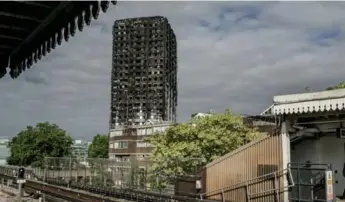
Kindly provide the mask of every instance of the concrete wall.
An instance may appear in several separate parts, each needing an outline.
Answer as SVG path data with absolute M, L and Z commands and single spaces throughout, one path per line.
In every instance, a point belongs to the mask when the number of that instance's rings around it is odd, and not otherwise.
M 304 162 L 309 161 L 313 163 L 327 163 L 333 165 L 334 173 L 334 180 L 336 181 L 335 188 L 335 192 L 337 196 L 342 195 L 345 188 L 345 178 L 342 173 L 343 173 L 343 168 L 345 161 L 345 150 L 344 146 L 345 142 L 345 139 L 336 138 L 335 133 L 334 135 L 322 137 L 318 140 L 303 140 L 302 142 L 298 143 L 292 147 L 291 154 L 291 162 Z

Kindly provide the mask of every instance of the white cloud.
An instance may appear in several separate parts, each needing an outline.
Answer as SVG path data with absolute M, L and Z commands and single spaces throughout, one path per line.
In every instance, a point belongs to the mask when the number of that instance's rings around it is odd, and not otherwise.
M 318 90 L 344 80 L 342 76 L 345 72 L 343 54 L 345 50 L 344 33 L 345 24 L 344 3 L 298 2 L 263 3 L 233 2 L 119 2 L 116 6 L 112 7 L 89 27 L 52 52 L 31 69 L 20 76 L 17 81 L 6 78 L 0 80 L 1 135 L 12 136 L 26 125 L 42 121 L 52 121 L 66 129 L 76 138 L 90 138 L 98 132 L 106 132 L 108 128 L 110 101 L 110 79 L 112 48 L 112 26 L 115 19 L 130 17 L 161 15 L 168 18 L 178 38 L 178 96 L 178 116 L 180 121 L 184 121 L 194 112 L 204 111 L 213 108 L 219 111 L 229 107 L 237 113 L 257 114 L 271 104 L 272 95 L 301 92 L 308 86 L 313 90 Z

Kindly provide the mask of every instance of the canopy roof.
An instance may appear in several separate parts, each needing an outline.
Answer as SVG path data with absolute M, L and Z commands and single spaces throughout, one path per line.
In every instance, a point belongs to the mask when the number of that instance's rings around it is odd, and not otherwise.
M 281 115 L 296 114 L 294 115 L 302 114 L 306 115 L 307 114 L 327 112 L 340 112 L 344 113 L 345 107 L 345 89 L 339 89 L 335 90 L 323 91 L 318 92 L 306 93 L 293 94 L 283 95 L 274 96 L 273 100 L 273 104 L 260 115 L 266 116 Z
M 0 1 L 0 79 L 7 73 L 6 67 L 10 67 L 10 77 L 17 78 L 20 74 L 39 60 L 57 46 L 61 44 L 62 40 L 68 41 L 70 37 L 75 35 L 77 29 L 82 32 L 84 24 L 90 25 L 92 18 L 97 19 L 100 9 L 105 13 L 109 6 L 109 1 L 21 1 Z M 115 5 L 117 1 L 110 1 Z
M 338 90 L 333 90 L 317 92 L 296 94 L 284 95 L 274 96 L 273 100 L 274 104 L 273 112 L 275 115 L 294 114 L 304 114 L 320 112 L 327 112 L 345 110 L 345 89 L 336 89 Z

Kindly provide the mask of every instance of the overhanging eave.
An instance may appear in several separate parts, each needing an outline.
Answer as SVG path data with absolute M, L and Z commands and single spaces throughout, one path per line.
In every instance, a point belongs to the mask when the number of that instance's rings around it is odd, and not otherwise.
M 7 73 L 6 67 L 10 67 L 9 73 L 12 78 L 17 78 L 21 73 L 30 67 L 57 46 L 61 44 L 63 40 L 68 41 L 70 37 L 74 36 L 77 30 L 82 31 L 85 24 L 90 25 L 92 19 L 97 19 L 100 11 L 106 12 L 109 6 L 110 1 L 89 1 L 82 2 L 76 1 L 52 1 L 22 2 L 18 1 L 8 2 L 4 1 L 0 3 L 0 79 Z M 116 5 L 116 0 L 111 2 Z

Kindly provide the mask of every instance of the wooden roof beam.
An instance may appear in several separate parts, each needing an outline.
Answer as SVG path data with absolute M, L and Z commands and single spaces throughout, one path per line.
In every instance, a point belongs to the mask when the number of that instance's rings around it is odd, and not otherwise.
M 40 23 L 42 22 L 42 20 L 32 17 L 21 15 L 9 13 L 8 12 L 0 11 L 0 16 L 4 16 L 16 18 L 21 19 L 28 20 Z
M 13 26 L 11 24 L 11 26 L 3 24 L 0 24 L 0 28 L 8 29 L 12 30 L 21 31 L 25 32 L 30 33 L 30 30 L 22 28 L 23 27 Z
M 15 40 L 22 41 L 23 39 L 16 37 L 11 36 L 3 35 L 0 34 L 0 38 L 4 39 Z
M 55 16 L 59 13 L 66 7 L 71 3 L 68 1 L 62 1 L 56 8 L 53 12 L 51 12 L 49 16 L 45 19 L 42 22 L 27 38 L 23 40 L 23 41 L 10 55 L 10 57 L 18 52 L 21 48 L 23 46 L 33 39 L 36 35 L 42 31 L 46 26 L 50 24 L 51 21 L 55 19 Z
M 48 6 L 48 5 L 37 2 L 31 1 L 17 1 L 15 2 L 20 3 L 34 6 L 42 8 L 51 9 L 54 7 Z
M 0 45 L 0 51 L 2 49 L 6 49 L 11 50 L 15 47 L 11 46 L 5 45 Z

